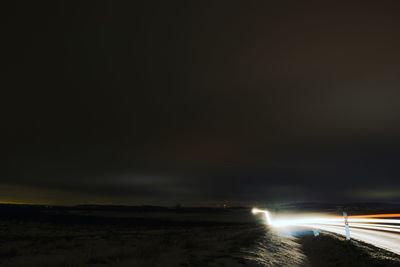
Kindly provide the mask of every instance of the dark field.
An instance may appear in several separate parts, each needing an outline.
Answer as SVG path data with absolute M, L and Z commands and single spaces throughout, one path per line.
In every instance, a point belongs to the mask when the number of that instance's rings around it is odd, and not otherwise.
M 334 235 L 324 233 L 317 238 L 305 232 L 295 237 L 283 237 L 268 229 L 254 218 L 248 209 L 243 208 L 231 209 L 184 208 L 176 209 L 168 209 L 160 207 L 108 207 L 86 206 L 68 208 L 37 206 L 15 206 L 7 205 L 1 207 L 0 238 L 0 266 L 177 266 L 400 266 L 400 258 L 393 254 L 354 241 L 349 243 Z

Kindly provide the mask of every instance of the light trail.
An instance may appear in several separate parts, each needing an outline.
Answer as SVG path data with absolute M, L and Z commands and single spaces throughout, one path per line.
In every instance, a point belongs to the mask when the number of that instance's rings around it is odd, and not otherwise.
M 351 238 L 357 240 L 376 246 L 400 255 L 400 219 L 393 219 L 400 217 L 400 214 L 396 213 L 390 214 L 383 214 L 363 215 L 349 216 L 348 220 L 350 227 Z M 265 223 L 279 231 L 295 227 L 316 229 L 330 232 L 344 236 L 345 235 L 344 218 L 342 217 L 327 215 L 322 216 L 308 215 L 286 217 L 282 216 L 271 216 L 270 211 L 254 208 L 252 211 L 253 214 L 264 214 Z
M 351 218 L 395 218 L 400 217 L 400 213 L 392 213 L 390 214 L 380 214 L 364 215 L 358 215 L 348 216 Z
M 269 226 L 272 222 L 272 220 L 271 220 L 269 211 L 265 210 L 257 209 L 258 208 L 254 208 L 253 207 L 252 212 L 254 215 L 259 214 L 260 214 L 260 213 L 264 215 L 264 219 Z

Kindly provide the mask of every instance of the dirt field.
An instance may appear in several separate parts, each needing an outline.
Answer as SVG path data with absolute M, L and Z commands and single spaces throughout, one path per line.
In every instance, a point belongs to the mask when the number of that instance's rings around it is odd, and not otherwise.
M 123 212 L 119 211 L 111 212 L 68 211 L 55 209 L 24 210 L 18 209 L 11 212 L 3 210 L 0 217 L 0 266 L 52 266 L 61 267 L 84 266 L 241 266 L 329 266 L 400 266 L 399 256 L 356 242 L 349 243 L 333 235 L 323 233 L 317 238 L 306 232 L 299 236 L 281 236 L 256 221 L 249 215 L 247 210 L 221 211 L 208 210 L 175 212 Z

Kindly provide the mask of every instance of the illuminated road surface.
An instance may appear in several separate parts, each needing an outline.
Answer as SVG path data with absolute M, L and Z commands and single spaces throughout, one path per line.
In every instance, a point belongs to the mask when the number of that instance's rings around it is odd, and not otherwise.
M 358 240 L 395 253 L 400 255 L 400 235 L 397 233 L 385 232 L 381 230 L 374 230 L 364 229 L 352 228 L 350 223 L 350 231 L 352 239 Z M 315 228 L 327 231 L 342 235 L 345 235 L 344 227 L 338 226 L 325 226 L 321 225 Z
M 349 216 L 348 222 L 349 220 L 351 238 L 357 240 L 364 242 L 400 255 L 400 219 L 394 219 L 400 217 L 400 214 L 379 214 L 377 215 L 367 215 Z M 313 229 L 317 229 L 334 233 L 345 236 L 344 219 L 345 218 L 326 215 L 327 216 L 319 216 L 311 215 L 295 216 L 283 218 L 279 216 L 272 217 L 267 210 L 253 209 L 253 214 L 263 214 L 266 224 L 278 230 L 283 230 L 295 227 L 305 227 Z

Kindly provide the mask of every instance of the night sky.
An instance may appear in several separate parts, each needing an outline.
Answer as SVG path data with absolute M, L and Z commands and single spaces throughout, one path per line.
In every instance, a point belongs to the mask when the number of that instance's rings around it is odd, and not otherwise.
M 305 3 L 297 1 L 158 1 L 53 1 L 43 4 L 36 1 L 13 1 L 1 7 L 1 85 L 0 202 L 67 204 L 190 205 L 250 205 L 257 203 L 372 201 L 400 202 L 400 3 L 396 1 L 318 1 Z

